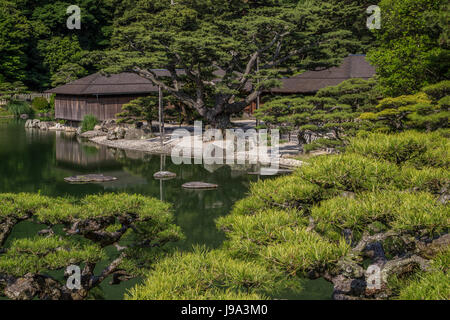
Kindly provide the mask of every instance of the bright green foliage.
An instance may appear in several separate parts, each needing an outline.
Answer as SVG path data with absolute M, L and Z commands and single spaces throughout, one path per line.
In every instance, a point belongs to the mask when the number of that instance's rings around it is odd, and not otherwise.
M 404 300 L 450 300 L 450 276 L 449 272 L 450 258 L 450 250 L 448 247 L 445 251 L 435 257 L 432 262 L 432 270 L 426 274 L 422 272 L 410 279 L 403 288 L 400 288 L 399 299 Z
M 81 131 L 84 132 L 88 131 L 92 131 L 94 128 L 98 123 L 98 119 L 93 115 L 85 115 L 81 124 Z
M 265 104 L 255 112 L 255 116 L 262 121 L 270 128 L 279 128 L 283 131 L 299 130 L 298 135 L 300 143 L 308 143 L 311 141 L 306 141 L 304 136 L 309 133 L 315 134 L 324 138 L 316 140 L 309 145 L 304 146 L 304 152 L 322 147 L 338 147 L 343 145 L 346 137 L 355 134 L 356 130 L 366 129 L 367 123 L 354 121 L 360 116 L 362 112 L 373 109 L 377 102 L 377 95 L 374 89 L 375 82 L 371 80 L 354 79 L 350 79 L 336 86 L 329 87 L 319 90 L 317 94 L 313 97 L 297 97 L 277 98 Z M 331 132 L 333 139 L 328 136 Z
M 424 92 L 435 102 L 446 97 L 450 96 L 450 80 L 446 80 L 433 85 L 428 86 L 423 88 L 422 91 Z
M 339 235 L 342 229 L 350 229 L 354 232 L 362 233 L 370 225 L 377 223 L 377 227 L 385 230 L 406 231 L 420 231 L 438 234 L 450 226 L 450 211 L 449 207 L 439 203 L 433 195 L 426 193 L 409 193 L 401 191 L 384 191 L 382 192 L 376 192 L 364 193 L 353 199 L 339 197 L 322 202 L 321 204 L 312 208 L 311 214 L 317 224 L 317 231 L 331 237 L 334 235 Z
M 324 196 L 321 190 L 316 185 L 308 183 L 304 180 L 299 179 L 297 176 L 293 175 L 282 179 L 268 180 L 252 185 L 250 189 L 251 194 L 267 206 L 275 205 L 285 208 L 296 208 L 319 201 Z
M 121 245 L 120 256 L 103 270 L 109 274 L 120 272 L 130 277 L 142 275 L 151 268 L 153 263 L 161 258 L 164 245 L 169 242 L 177 241 L 182 237 L 180 228 L 173 224 L 173 217 L 170 205 L 153 198 L 138 195 L 118 194 L 91 195 L 79 200 L 63 198 L 51 198 L 37 194 L 0 194 L 0 245 L 3 246 L 15 225 L 26 220 L 43 225 L 43 235 L 31 238 L 15 239 L 0 251 L 0 295 L 4 294 L 3 289 L 9 285 L 1 281 L 6 275 L 17 279 L 27 274 L 38 275 L 46 274 L 49 270 L 61 270 L 70 265 L 90 265 L 90 269 L 86 271 L 90 281 L 82 284 L 84 290 L 77 299 L 86 297 L 87 293 L 105 279 L 94 276 L 95 265 L 104 264 L 112 257 L 106 254 L 105 248 L 117 243 Z M 41 289 L 40 284 L 36 284 L 36 295 L 42 297 Z M 64 284 L 61 283 L 57 290 L 64 290 Z M 62 233 L 56 226 L 64 226 Z
M 347 252 L 348 246 L 343 242 L 335 244 L 326 240 L 319 235 L 306 230 L 308 219 L 302 217 L 302 213 L 294 210 L 289 211 L 268 209 L 253 215 L 232 214 L 219 220 L 218 225 L 230 235 L 225 245 L 236 257 L 260 259 L 291 275 L 300 274 L 312 269 L 325 267 L 327 264 L 334 263 Z
M 157 97 L 151 96 L 146 97 L 141 97 L 131 101 L 128 103 L 123 105 L 122 108 L 123 112 L 116 115 L 119 119 L 118 121 L 121 122 L 131 123 L 136 121 L 143 120 L 147 121 L 151 125 L 152 121 L 158 119 L 158 101 Z
M 279 288 L 278 278 L 286 277 L 291 280 L 299 282 L 297 276 L 316 278 L 323 276 L 328 280 L 339 283 L 343 278 L 354 284 L 366 281 L 363 274 L 373 258 L 373 253 L 364 251 L 367 245 L 382 243 L 385 259 L 400 259 L 417 254 L 430 259 L 430 253 L 421 253 L 419 243 L 423 246 L 430 241 L 447 233 L 450 226 L 450 212 L 448 203 L 440 196 L 448 194 L 449 179 L 446 155 L 438 155 L 448 146 L 448 137 L 443 130 L 435 133 L 405 132 L 397 135 L 373 134 L 365 133 L 351 140 L 345 154 L 316 157 L 291 175 L 252 184 L 248 197 L 236 203 L 232 212 L 227 216 L 219 218 L 216 225 L 226 233 L 227 239 L 220 249 L 211 252 L 197 251 L 170 257 L 148 274 L 146 282 L 132 290 L 128 298 L 137 299 L 201 299 L 229 297 L 229 287 L 224 284 L 223 273 L 230 277 L 235 273 L 236 263 L 253 264 L 252 271 L 277 275 L 275 279 L 265 278 L 267 287 L 263 291 Z M 417 272 L 414 263 L 406 274 L 394 268 L 387 272 L 389 280 L 398 274 L 409 279 L 408 283 L 386 292 L 388 280 L 383 278 L 382 296 L 409 298 L 448 298 L 448 286 L 438 282 L 447 280 L 448 259 L 431 256 L 446 268 L 428 273 Z M 372 297 L 373 292 L 363 291 L 354 295 L 350 292 L 344 294 L 352 298 Z M 223 268 L 209 275 L 216 259 Z M 243 290 L 245 285 L 235 282 L 234 290 Z M 233 262 L 224 262 L 221 257 L 226 257 Z
M 49 111 L 50 106 L 49 103 L 46 98 L 41 97 L 37 97 L 33 99 L 32 104 L 33 109 L 37 111 L 38 112 L 44 113 Z
M 445 12 L 448 1 L 444 0 L 431 1 L 427 0 L 405 0 L 401 1 L 391 0 L 382 0 L 379 4 L 381 10 L 382 26 L 380 30 L 375 30 L 376 46 L 369 53 L 369 59 L 376 65 L 381 88 L 386 95 L 393 96 L 415 93 L 424 86 L 441 81 L 449 77 L 449 60 L 450 53 L 447 41 L 442 41 L 448 29 L 448 18 L 441 19 L 441 13 Z
M 423 89 L 423 91 L 414 95 L 401 96 L 394 98 L 388 98 L 381 100 L 377 107 L 375 112 L 369 112 L 365 113 L 360 116 L 360 120 L 368 120 L 376 123 L 380 131 L 396 131 L 408 129 L 415 129 L 431 131 L 443 128 L 448 127 L 448 121 L 450 114 L 444 100 L 441 102 L 450 92 L 449 82 L 445 81 Z
M 395 179 L 399 173 L 399 169 L 394 165 L 384 161 L 380 161 L 353 154 L 344 154 L 327 157 L 320 157 L 314 160 L 311 164 L 300 169 L 297 174 L 307 181 L 326 189 L 334 189 L 355 192 L 366 190 L 371 191 L 382 189 L 395 187 Z
M 439 167 L 448 168 L 450 159 L 449 151 L 450 149 L 450 141 L 438 133 L 426 134 L 413 131 L 408 131 L 398 134 L 380 134 L 360 135 L 359 137 L 351 139 L 350 144 L 347 150 L 365 156 L 369 156 L 378 159 L 383 159 L 398 165 L 412 165 L 419 168 L 424 167 Z
M 187 300 L 191 299 L 206 300 L 249 300 L 265 299 L 264 292 L 273 289 L 272 285 L 276 280 L 281 282 L 281 275 L 270 271 L 254 262 L 246 262 L 234 259 L 221 250 L 211 251 L 196 247 L 192 253 L 181 254 L 177 253 L 172 257 L 166 259 L 157 264 L 154 271 L 150 272 L 144 284 L 137 286 L 130 291 L 126 298 L 133 300 L 170 300 L 174 299 Z
M 57 237 L 50 237 L 46 238 L 40 237 L 35 238 L 15 240 L 8 249 L 6 253 L 0 256 L 0 274 L 6 274 L 17 277 L 20 277 L 28 273 L 39 273 L 46 270 L 58 270 L 73 264 L 77 265 L 83 262 L 88 263 L 96 263 L 106 258 L 105 252 L 98 245 L 82 245 L 76 242 L 61 239 Z

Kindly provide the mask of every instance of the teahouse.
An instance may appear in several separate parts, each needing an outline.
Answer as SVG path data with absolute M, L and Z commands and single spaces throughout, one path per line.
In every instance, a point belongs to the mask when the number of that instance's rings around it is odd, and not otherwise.
M 117 113 L 121 113 L 123 105 L 139 97 L 158 93 L 158 87 L 153 85 L 151 81 L 133 73 L 125 73 L 109 75 L 104 75 L 99 72 L 62 86 L 46 91 L 46 93 L 55 93 L 55 118 L 79 122 L 88 114 L 92 114 L 101 121 L 115 118 Z M 299 75 L 281 80 L 283 84 L 280 88 L 274 88 L 265 93 L 278 95 L 291 94 L 313 94 L 319 90 L 328 86 L 333 86 L 352 78 L 369 79 L 375 75 L 375 69 L 366 60 L 365 55 L 349 55 L 340 66 L 321 71 L 309 71 Z M 153 71 L 160 76 L 169 75 L 167 70 L 158 69 Z M 247 108 L 245 112 L 252 113 L 256 107 L 256 102 Z

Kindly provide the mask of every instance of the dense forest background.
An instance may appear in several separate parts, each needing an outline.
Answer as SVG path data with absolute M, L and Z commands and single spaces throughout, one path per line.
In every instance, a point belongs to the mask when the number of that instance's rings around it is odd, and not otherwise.
M 68 1 L 32 0 L 0 0 L 0 89 L 39 91 L 63 84 L 97 71 L 101 68 L 98 53 L 114 50 L 114 38 L 117 30 L 123 27 L 123 20 L 131 23 L 139 17 L 141 11 L 164 5 L 170 6 L 170 0 L 124 0 L 81 0 L 76 3 L 81 9 L 81 30 L 69 30 L 65 24 L 69 16 L 66 11 L 72 3 Z M 305 0 L 301 1 L 279 0 L 253 1 L 235 1 L 242 2 L 251 7 L 264 6 L 277 6 L 281 4 L 301 2 L 310 5 L 328 3 L 331 9 L 331 15 L 327 12 L 327 18 L 339 23 L 338 28 L 350 31 L 358 45 L 354 47 L 351 53 L 361 53 L 368 54 L 370 61 L 378 66 L 377 71 L 385 93 L 394 96 L 414 93 L 424 86 L 444 80 L 449 78 L 448 19 L 447 1 L 411 0 L 402 1 L 384 0 L 333 0 L 325 1 Z M 382 29 L 372 31 L 365 27 L 368 15 L 366 9 L 371 5 L 380 5 L 382 15 Z M 179 0 L 176 4 L 188 7 L 207 7 L 216 6 L 220 12 L 220 1 L 208 0 Z

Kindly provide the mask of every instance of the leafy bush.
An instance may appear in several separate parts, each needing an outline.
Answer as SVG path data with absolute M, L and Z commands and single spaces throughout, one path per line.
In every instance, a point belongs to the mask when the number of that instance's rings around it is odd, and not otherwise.
M 50 109 L 50 105 L 46 98 L 41 97 L 37 97 L 33 99 L 32 104 L 33 109 L 38 112 L 43 113 L 47 113 Z
M 81 131 L 84 132 L 90 131 L 94 130 L 94 128 L 98 123 L 98 119 L 93 115 L 85 115 L 82 122 L 81 127 L 82 128 Z
M 434 258 L 431 264 L 431 271 L 426 273 L 424 272 L 420 272 L 412 277 L 412 279 L 408 279 L 404 285 L 399 288 L 399 294 L 398 298 L 402 300 L 446 300 L 450 299 L 450 276 L 449 272 L 450 258 L 450 249 L 448 248 Z
M 103 275 L 121 276 L 121 281 L 141 275 L 150 269 L 153 262 L 159 259 L 163 251 L 159 249 L 169 242 L 176 241 L 181 238 L 180 228 L 173 224 L 173 217 L 170 205 L 153 198 L 138 195 L 118 194 L 92 195 L 79 200 L 63 198 L 51 198 L 37 194 L 9 194 L 0 194 L 0 247 L 4 245 L 14 227 L 19 223 L 26 220 L 45 226 L 44 232 L 45 236 L 16 239 L 0 254 L 0 274 L 12 280 L 7 283 L 0 281 L 0 295 L 15 299 L 85 299 L 90 291 L 100 284 L 104 279 Z M 73 264 L 86 266 L 82 272 L 88 281 L 82 282 L 83 289 L 75 292 L 69 291 L 65 288 L 66 284 L 51 276 L 42 275 L 50 270 L 60 270 L 62 275 L 66 267 Z M 108 262 L 111 255 L 107 248 L 119 242 L 126 246 L 120 249 L 115 260 Z M 26 287 L 15 287 L 11 285 L 23 280 L 32 281 L 32 292 Z M 102 276 L 95 275 L 97 266 L 103 268 Z M 63 232 L 55 225 L 66 227 Z M 48 290 L 47 284 L 51 285 L 52 291 Z
M 144 120 L 151 124 L 152 121 L 158 119 L 158 98 L 154 96 L 149 96 L 147 97 L 141 97 L 131 101 L 129 103 L 122 105 L 122 112 L 117 114 L 118 122 L 131 123 Z
M 399 96 L 395 98 L 386 98 L 380 101 L 375 111 L 367 112 L 362 114 L 359 119 L 369 121 L 387 129 L 388 131 L 395 132 L 410 129 L 416 129 L 429 131 L 433 131 L 442 128 L 448 127 L 448 120 L 450 113 L 444 104 L 437 103 L 437 100 L 432 100 L 425 92 L 420 92 L 414 95 Z M 442 96 L 434 90 L 427 91 L 435 95 L 436 98 Z
M 395 188 L 395 178 L 399 173 L 399 169 L 393 164 L 384 161 L 380 161 L 353 154 L 345 154 L 327 157 L 320 157 L 313 160 L 310 165 L 305 166 L 298 170 L 297 174 L 305 180 L 322 188 L 327 189 L 334 189 L 353 192 L 379 190 L 377 189 Z
M 231 213 L 217 220 L 217 226 L 225 232 L 227 238 L 222 247 L 211 252 L 197 251 L 168 258 L 151 273 L 144 284 L 136 287 L 130 292 L 129 299 L 179 299 L 232 298 L 258 299 L 271 289 L 279 288 L 281 278 L 285 286 L 294 281 L 299 282 L 298 276 L 314 279 L 323 277 L 335 285 L 334 298 L 388 298 L 449 297 L 448 286 L 439 284 L 433 290 L 433 284 L 447 279 L 446 271 L 439 270 L 432 273 L 420 271 L 430 258 L 436 259 L 436 251 L 446 245 L 445 239 L 450 225 L 450 214 L 448 200 L 449 176 L 446 155 L 440 154 L 448 145 L 448 133 L 443 130 L 433 133 L 406 132 L 396 135 L 362 133 L 351 140 L 345 154 L 316 157 L 291 175 L 251 184 L 249 196 L 236 203 Z M 375 263 L 380 258 L 384 259 L 380 289 L 367 289 L 366 267 Z M 410 279 L 410 288 L 404 283 L 396 290 L 388 286 L 388 280 L 397 276 Z M 254 269 L 245 282 L 234 276 L 244 266 Z M 255 272 L 266 284 L 255 284 Z M 276 277 L 266 277 L 266 272 Z
M 299 130 L 298 137 L 301 144 L 311 143 L 305 139 L 305 135 L 314 134 L 323 137 L 304 147 L 306 151 L 327 147 L 338 147 L 344 145 L 345 138 L 352 135 L 359 129 L 366 128 L 367 122 L 355 121 L 362 112 L 373 109 L 377 102 L 377 95 L 374 89 L 375 82 L 372 80 L 350 79 L 336 86 L 329 87 L 319 90 L 315 96 L 299 97 L 290 97 L 276 98 L 266 103 L 255 112 L 255 116 L 266 124 L 270 128 L 275 128 L 285 132 L 295 130 Z M 334 138 L 329 138 L 330 132 Z
M 449 167 L 449 156 L 450 144 L 449 139 L 443 137 L 438 133 L 428 134 L 412 131 L 408 131 L 397 134 L 361 134 L 359 137 L 351 139 L 347 151 L 357 153 L 364 156 L 369 156 L 377 159 L 384 160 L 400 165 L 408 164 L 420 168 L 427 166 L 430 167 Z
M 450 95 L 450 80 L 446 80 L 433 85 L 428 86 L 423 88 L 422 91 L 426 93 L 433 101 L 437 101 L 445 97 L 446 96 Z
M 346 229 L 350 229 L 356 234 L 360 234 L 370 225 L 377 222 L 377 229 L 401 231 L 409 230 L 415 232 L 420 231 L 438 235 L 450 226 L 448 218 L 449 214 L 448 207 L 436 201 L 436 197 L 428 193 L 410 193 L 402 191 L 384 191 L 376 192 L 364 193 L 353 199 L 338 197 L 325 201 L 312 209 L 311 215 L 317 224 L 316 230 L 321 233 L 332 232 L 331 236 L 340 234 L 341 230 Z
M 227 299 L 232 300 L 262 299 L 267 298 L 264 293 L 273 290 L 273 286 L 269 285 L 277 281 L 282 285 L 282 276 L 270 271 L 256 263 L 233 259 L 223 251 L 208 251 L 202 248 L 195 248 L 192 253 L 177 253 L 172 257 L 166 259 L 157 264 L 154 271 L 150 272 L 144 283 L 130 290 L 125 299 L 132 300 L 166 300 L 175 299 L 188 300 L 192 299 L 205 300 Z

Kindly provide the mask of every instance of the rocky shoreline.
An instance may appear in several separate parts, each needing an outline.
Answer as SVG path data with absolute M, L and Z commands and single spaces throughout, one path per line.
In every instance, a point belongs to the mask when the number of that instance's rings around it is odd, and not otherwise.
M 52 131 L 62 131 L 67 133 L 74 134 L 100 145 L 123 150 L 136 151 L 148 153 L 170 155 L 173 149 L 180 141 L 170 139 L 170 133 L 162 145 L 160 138 L 154 135 L 151 125 L 144 122 L 140 122 L 132 125 L 124 124 L 118 124 L 113 120 L 104 121 L 100 124 L 95 126 L 93 131 L 81 132 L 81 127 L 74 127 L 51 121 L 42 121 L 35 119 L 26 120 L 25 128 L 31 128 Z M 291 158 L 289 154 L 283 152 L 284 147 L 288 146 L 293 147 L 292 143 L 279 145 L 281 151 L 279 161 L 279 166 L 287 168 L 294 168 L 302 166 L 304 162 Z M 207 145 L 216 142 L 207 141 L 203 141 L 203 148 L 207 147 Z M 191 154 L 194 155 L 194 148 L 192 147 Z M 190 144 L 189 137 L 186 143 Z

